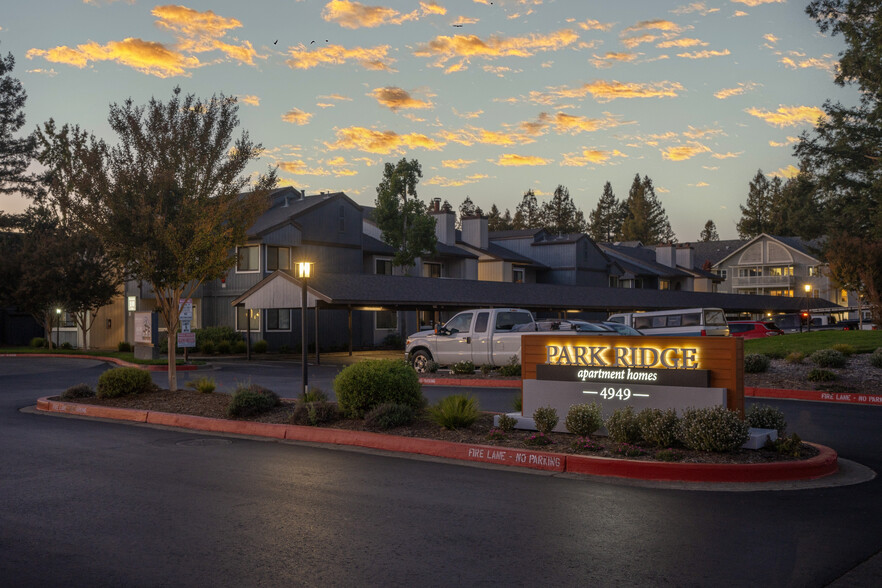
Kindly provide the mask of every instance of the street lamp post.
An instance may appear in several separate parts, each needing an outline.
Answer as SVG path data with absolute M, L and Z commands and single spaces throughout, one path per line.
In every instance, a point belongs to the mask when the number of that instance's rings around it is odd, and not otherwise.
M 807 331 L 810 332 L 811 330 L 811 321 L 810 300 L 810 296 L 812 292 L 812 284 L 805 284 L 804 289 L 806 296 L 806 303 L 807 325 Z
M 55 346 L 57 350 L 59 347 L 60 334 L 60 330 L 61 312 L 62 312 L 61 308 L 56 308 L 56 344 Z M 50 335 L 51 338 L 51 332 Z M 50 342 L 51 345 L 51 339 Z
M 307 313 L 308 298 L 307 289 L 307 281 L 311 276 L 313 263 L 309 262 L 299 262 L 297 265 L 297 275 L 301 282 L 301 339 L 302 343 L 301 374 L 301 389 L 304 396 L 308 395 L 308 376 L 307 372 L 308 368 L 307 364 L 308 344 Z

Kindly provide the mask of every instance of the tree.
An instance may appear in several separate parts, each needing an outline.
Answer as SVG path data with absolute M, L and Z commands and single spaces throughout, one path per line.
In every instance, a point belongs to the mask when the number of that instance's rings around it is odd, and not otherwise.
M 436 249 L 435 220 L 427 214 L 425 204 L 417 198 L 416 187 L 422 174 L 420 163 L 416 159 L 408 161 L 403 158 L 397 164 L 385 163 L 383 178 L 377 188 L 375 219 L 385 242 L 398 250 L 391 263 L 396 266 L 410 267 L 414 265 L 416 258 L 433 254 Z
M 517 205 L 513 221 L 514 229 L 520 230 L 527 229 L 536 229 L 541 228 L 542 222 L 541 211 L 535 194 L 533 190 L 529 188 L 524 194 L 521 202 Z
M 623 203 L 619 202 L 614 193 L 610 182 L 606 181 L 602 194 L 595 209 L 589 214 L 588 231 L 590 237 L 597 242 L 613 242 L 620 233 L 623 220 Z
M 34 140 L 32 135 L 16 138 L 15 135 L 25 124 L 24 108 L 27 96 L 19 80 L 10 76 L 16 61 L 9 53 L 6 58 L 0 57 L 0 194 L 18 192 L 26 193 L 32 187 L 32 179 L 26 175 L 26 171 L 33 157 Z
M 542 205 L 541 212 L 544 228 L 552 233 L 559 234 L 582 233 L 585 229 L 585 222 L 583 213 L 575 205 L 566 187 L 558 184 L 551 199 Z
M 772 207 L 772 202 L 770 194 L 770 184 L 762 170 L 758 170 L 756 174 L 749 184 L 749 191 L 746 206 L 740 205 L 742 216 L 736 226 L 740 237 L 745 240 L 769 232 Z
M 770 234 L 782 236 L 797 236 L 810 240 L 823 235 L 825 231 L 823 210 L 817 198 L 816 183 L 811 174 L 804 170 L 785 182 L 772 206 L 769 230 Z
M 277 182 L 274 169 L 257 176 L 248 193 L 249 179 L 243 175 L 249 163 L 260 155 L 262 147 L 251 141 L 246 131 L 234 140 L 233 135 L 238 123 L 236 100 L 220 95 L 203 100 L 191 95 L 183 96 L 177 87 L 167 104 L 154 98 L 145 106 L 135 106 L 131 99 L 110 106 L 109 127 L 119 136 L 119 143 L 113 147 L 78 128 L 65 125 L 59 131 L 51 119 L 38 133 L 41 161 L 48 169 L 42 180 L 49 190 L 49 200 L 100 239 L 109 257 L 126 270 L 126 274 L 151 286 L 160 314 L 168 327 L 168 389 L 177 390 L 175 355 L 181 301 L 190 297 L 203 281 L 221 278 L 237 263 L 236 247 L 246 242 L 247 231 L 268 205 L 267 195 Z
M 714 241 L 718 241 L 719 237 L 714 221 L 709 219 L 706 223 L 699 237 L 699 241 L 706 242 Z
M 639 241 L 647 246 L 676 241 L 676 239 L 665 211 L 655 193 L 651 179 L 646 175 L 642 180 L 638 173 L 634 179 L 627 199 L 624 206 L 625 213 L 621 231 L 621 239 L 627 241 Z
M 459 214 L 456 225 L 457 225 L 457 228 L 461 228 L 462 224 L 462 219 L 466 217 L 475 216 L 477 210 L 475 205 L 472 201 L 468 195 L 462 203 L 459 208 Z
M 510 212 L 507 208 L 505 213 L 501 214 L 499 210 L 495 204 L 492 204 L 488 217 L 488 231 L 499 231 L 510 230 L 513 228 L 513 224 Z

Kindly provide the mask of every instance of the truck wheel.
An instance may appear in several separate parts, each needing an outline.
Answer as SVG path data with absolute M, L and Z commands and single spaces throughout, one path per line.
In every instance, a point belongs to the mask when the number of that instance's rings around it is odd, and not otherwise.
M 428 363 L 432 360 L 430 355 L 427 351 L 421 350 L 412 354 L 412 365 L 416 372 L 421 374 L 428 372 Z

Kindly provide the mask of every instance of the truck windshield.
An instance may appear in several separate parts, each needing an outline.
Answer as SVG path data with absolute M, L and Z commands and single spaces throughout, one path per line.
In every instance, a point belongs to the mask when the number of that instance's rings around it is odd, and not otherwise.
M 502 311 L 497 314 L 495 329 L 498 331 L 511 330 L 517 325 L 533 323 L 532 316 L 527 312 L 512 312 Z

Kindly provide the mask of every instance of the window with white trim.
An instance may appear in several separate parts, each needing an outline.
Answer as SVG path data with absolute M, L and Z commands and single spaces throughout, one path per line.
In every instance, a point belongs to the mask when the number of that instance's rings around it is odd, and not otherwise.
M 423 265 L 423 277 L 439 278 L 442 277 L 442 263 L 425 262 Z
M 375 274 L 380 275 L 392 275 L 393 266 L 391 258 L 375 258 Z
M 260 309 L 249 309 L 242 307 L 236 307 L 236 331 L 248 331 L 248 316 L 250 312 L 250 329 L 252 332 L 256 332 L 260 330 Z
M 397 323 L 397 311 L 375 311 L 375 324 L 377 330 L 396 330 L 398 326 Z
M 522 268 L 512 268 L 512 283 L 524 283 L 525 270 Z
M 259 257 L 259 245 L 252 245 L 237 248 L 237 265 L 236 269 L 237 273 L 242 273 L 257 272 L 260 270 Z

